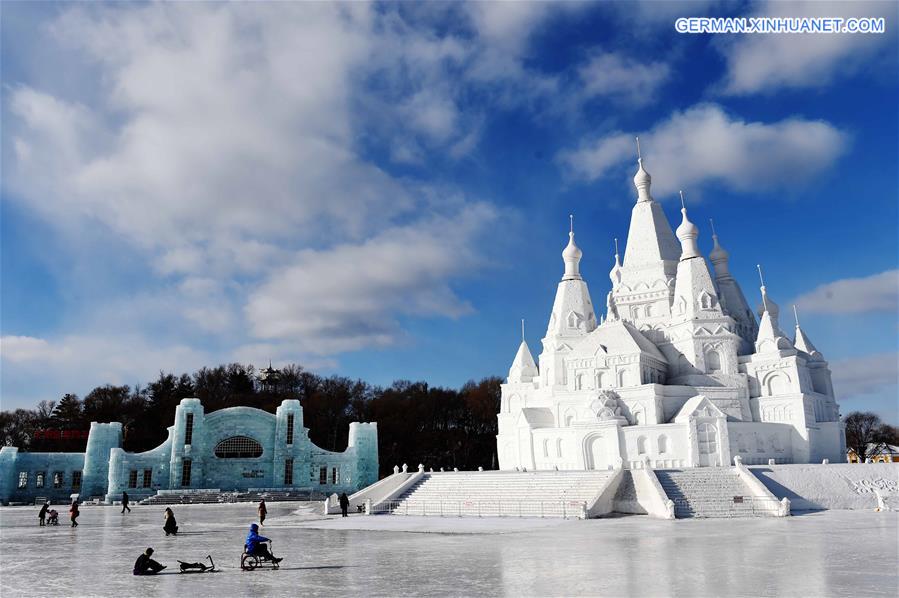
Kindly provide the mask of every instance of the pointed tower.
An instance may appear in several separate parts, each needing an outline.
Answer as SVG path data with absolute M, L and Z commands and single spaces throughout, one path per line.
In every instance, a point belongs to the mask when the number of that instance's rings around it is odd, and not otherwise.
M 680 248 L 662 208 L 651 196 L 651 177 L 645 168 L 637 140 L 638 168 L 633 180 L 637 193 L 637 200 L 633 208 L 623 262 L 616 274 L 619 284 L 614 285 L 608 304 L 607 318 L 628 320 L 641 329 L 661 323 L 670 316 L 670 305 L 680 252 Z
M 762 298 L 762 302 L 759 308 L 761 319 L 757 338 L 755 343 L 756 353 L 761 353 L 793 349 L 792 344 L 784 335 L 779 327 L 779 307 L 767 294 L 760 265 L 756 265 L 759 271 L 761 283 L 760 289 Z
M 571 350 L 573 341 L 590 333 L 596 328 L 596 318 L 588 288 L 579 271 L 579 264 L 583 254 L 575 243 L 573 228 L 573 216 L 570 216 L 571 222 L 568 244 L 562 252 L 564 267 L 563 277 L 558 286 L 543 345 L 543 351 L 540 356 L 540 368 L 544 383 L 552 386 L 565 385 L 565 373 L 563 362 L 565 355 Z
M 741 339 L 731 331 L 734 326 L 733 320 L 724 314 L 707 264 L 698 247 L 699 228 L 689 218 L 681 191 L 682 221 L 675 232 L 681 244 L 681 256 L 678 264 L 672 308 L 671 322 L 668 329 L 669 336 L 674 339 L 669 346 L 662 346 L 672 364 L 677 362 L 676 383 L 696 385 L 711 385 L 711 378 L 732 383 L 738 372 L 737 352 Z M 748 412 L 748 403 L 732 411 L 727 406 L 729 416 L 743 418 Z
M 681 244 L 681 256 L 678 264 L 672 310 L 674 319 L 717 318 L 723 316 L 717 294 L 707 264 L 699 251 L 697 241 L 699 233 L 698 227 L 689 220 L 681 190 L 682 221 L 675 232 Z
M 710 260 L 714 266 L 716 284 L 723 312 L 735 320 L 735 331 L 743 340 L 740 346 L 740 355 L 748 355 L 753 351 L 755 339 L 758 335 L 758 325 L 746 298 L 739 284 L 729 271 L 729 253 L 721 247 L 713 222 L 710 220 L 714 246 L 709 255 Z
M 524 320 L 522 320 L 522 337 L 520 345 L 510 368 L 507 382 L 511 384 L 522 383 L 531 383 L 533 379 L 538 377 L 538 370 L 528 346 L 525 340 L 524 331 Z

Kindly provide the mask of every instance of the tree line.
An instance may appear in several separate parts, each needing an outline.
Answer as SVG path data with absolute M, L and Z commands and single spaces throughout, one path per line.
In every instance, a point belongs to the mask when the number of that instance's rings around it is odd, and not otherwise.
M 317 446 L 334 452 L 346 449 L 350 421 L 374 421 L 378 424 L 380 473 L 386 476 L 395 465 L 402 465 L 467 469 L 496 468 L 496 440 L 501 378 L 492 377 L 470 382 L 457 389 L 430 386 L 427 382 L 396 381 L 386 388 L 340 376 L 323 377 L 294 364 L 265 377 L 252 366 L 234 363 L 178 375 L 164 372 L 146 386 L 104 385 L 93 389 L 82 398 L 67 393 L 57 401 L 42 400 L 36 408 L 0 412 L 0 442 L 29 452 L 84 452 L 87 440 L 64 431 L 87 431 L 91 422 L 123 422 L 123 449 L 139 453 L 156 447 L 167 438 L 167 428 L 174 423 L 175 408 L 182 398 L 200 398 L 207 413 L 234 406 L 251 406 L 273 413 L 284 399 L 299 399 L 304 409 L 304 426 L 310 429 L 310 438 Z

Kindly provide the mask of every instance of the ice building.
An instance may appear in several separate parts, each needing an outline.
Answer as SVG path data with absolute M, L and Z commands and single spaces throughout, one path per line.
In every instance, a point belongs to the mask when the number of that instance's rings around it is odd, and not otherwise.
M 27 453 L 10 446 L 0 449 L 0 503 L 33 502 L 38 496 L 61 501 L 76 493 L 85 499 L 97 496 L 108 501 L 119 499 L 124 490 L 135 500 L 162 492 L 276 490 L 294 490 L 309 489 L 327 493 L 357 490 L 378 481 L 377 427 L 375 423 L 351 422 L 347 449 L 343 452 L 329 452 L 310 442 L 308 431 L 303 425 L 303 410 L 298 400 L 284 400 L 274 414 L 250 407 L 232 407 L 206 414 L 199 398 L 182 399 L 176 410 L 174 425 L 169 427 L 167 439 L 157 448 L 141 453 L 127 453 L 122 448 L 122 423 L 92 423 L 85 453 Z
M 498 421 L 497 447 L 500 469 L 573 470 L 640 468 L 647 458 L 655 468 L 672 468 L 729 465 L 738 454 L 744 463 L 800 463 L 843 460 L 845 441 L 828 365 L 797 321 L 792 341 L 781 329 L 779 308 L 762 282 L 758 322 L 740 286 L 729 270 L 729 255 L 712 231 L 711 269 L 699 249 L 699 231 L 682 204 L 680 225 L 673 231 L 661 206 L 650 194 L 651 178 L 640 158 L 634 181 L 637 192 L 622 262 L 616 247 L 604 315 L 599 318 L 580 267 L 583 252 L 576 246 L 573 226 L 562 255 L 564 271 L 556 293 L 537 365 L 523 337 L 504 384 Z

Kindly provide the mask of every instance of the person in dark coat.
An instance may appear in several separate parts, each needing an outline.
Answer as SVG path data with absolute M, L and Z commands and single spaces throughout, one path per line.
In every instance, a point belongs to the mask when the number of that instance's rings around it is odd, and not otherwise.
M 54 509 L 49 509 L 48 514 L 47 525 L 53 525 L 55 526 L 59 524 L 58 517 L 58 512 Z
M 164 515 L 165 521 L 163 529 L 164 529 L 166 536 L 170 535 L 177 535 L 178 528 L 175 516 L 171 508 L 167 507 L 165 510 Z
M 271 561 L 277 563 L 281 562 L 282 558 L 276 558 L 269 552 L 268 547 L 265 543 L 271 540 L 258 534 L 258 524 L 252 523 L 245 544 L 245 552 L 250 555 L 255 555 Z
M 131 510 L 129 506 L 129 498 L 127 492 L 123 491 L 122 496 L 122 509 L 121 513 L 123 513 L 127 510 L 130 514 Z
M 264 520 L 267 514 L 267 508 L 264 499 L 259 503 L 257 510 L 260 522 L 260 525 L 264 525 Z
M 45 518 L 46 518 L 50 503 L 47 500 L 42 506 L 40 510 L 38 515 L 39 521 L 39 526 L 45 526 Z
M 340 494 L 338 499 L 342 514 L 342 517 L 347 517 L 348 515 L 349 499 L 345 492 Z
M 70 513 L 71 527 L 77 527 L 78 525 L 77 519 L 80 514 L 80 512 L 77 499 L 73 499 L 69 512 Z
M 154 552 L 152 548 L 147 548 L 145 552 L 139 556 L 134 565 L 133 572 L 134 575 L 153 575 L 166 568 L 167 567 L 154 560 L 151 557 Z

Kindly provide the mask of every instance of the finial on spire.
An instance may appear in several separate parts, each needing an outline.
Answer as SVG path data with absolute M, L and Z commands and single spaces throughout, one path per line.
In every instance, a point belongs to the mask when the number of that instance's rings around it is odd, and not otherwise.
M 635 136 L 636 146 L 637 147 L 638 161 L 642 160 L 639 138 L 638 136 Z
M 684 193 L 681 189 L 679 192 L 679 194 L 682 206 L 682 210 L 685 210 L 685 206 Z
M 800 326 L 799 322 L 797 306 L 794 303 L 792 307 L 793 309 L 795 322 L 797 329 Z
M 713 235 L 713 237 L 717 237 L 716 231 L 715 229 L 714 222 L 712 218 L 709 219 L 709 220 L 711 228 Z
M 619 254 L 618 239 L 614 237 L 615 253 L 616 258 L 618 258 Z
M 570 222 L 570 233 L 574 234 L 573 233 L 573 214 L 569 214 Z
M 525 320 L 523 317 L 521 320 L 521 332 L 522 342 L 525 342 Z
M 765 311 L 768 311 L 766 291 L 765 283 L 764 282 L 762 268 L 760 264 L 757 264 L 757 271 L 758 269 L 761 285 L 761 291 L 763 306 Z

